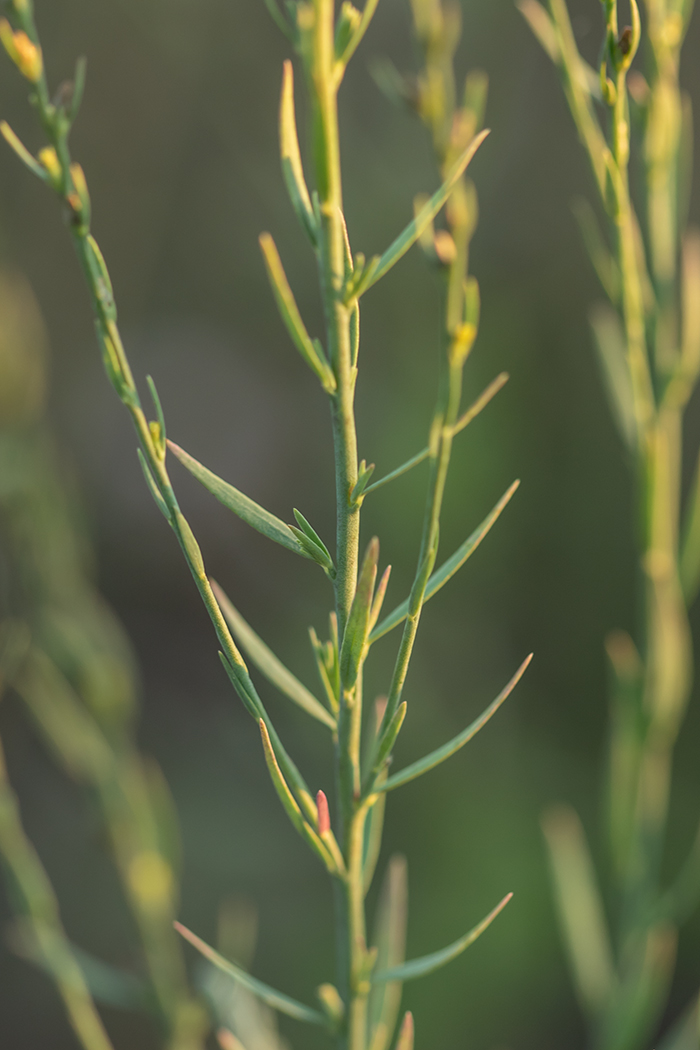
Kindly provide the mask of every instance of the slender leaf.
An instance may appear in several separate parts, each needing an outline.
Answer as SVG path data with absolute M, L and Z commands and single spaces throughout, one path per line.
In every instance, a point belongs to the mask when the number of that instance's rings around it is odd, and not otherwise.
M 512 898 L 513 894 L 509 893 L 502 900 L 481 922 L 461 938 L 445 948 L 436 952 L 408 962 L 397 967 L 381 971 L 373 975 L 371 979 L 373 984 L 394 981 L 406 981 L 421 977 L 435 971 L 459 956 L 467 948 L 472 945 L 488 927 Z
M 279 9 L 275 0 L 264 0 L 265 5 L 270 15 L 277 26 L 288 39 L 293 42 L 294 35 L 291 27 Z
M 247 990 L 257 996 L 268 1005 L 280 1012 L 299 1021 L 326 1026 L 326 1018 L 319 1012 L 276 990 L 254 977 L 233 963 L 227 960 L 181 923 L 174 922 L 175 929 L 210 962 Z
M 302 837 L 323 862 L 332 874 L 337 874 L 337 867 L 330 855 L 327 848 L 318 835 L 304 818 L 296 801 L 284 778 L 276 757 L 264 719 L 260 718 L 259 723 L 265 757 L 268 768 L 274 787 L 291 822 Z
M 396 1045 L 395 1050 L 413 1050 L 414 1044 L 414 1023 L 411 1011 L 407 1011 L 404 1017 Z
M 381 850 L 383 829 L 386 801 L 386 794 L 381 791 L 372 806 L 366 821 L 363 848 L 363 888 L 366 896 L 372 883 Z M 386 771 L 380 771 L 378 784 L 386 777 Z
M 87 70 L 87 61 L 86 57 L 80 56 L 76 63 L 73 85 L 72 96 L 70 101 L 69 114 L 69 119 L 72 126 L 78 116 L 83 99 Z
M 600 304 L 592 311 L 590 319 L 609 403 L 613 417 L 625 444 L 629 449 L 634 449 L 636 441 L 637 427 L 631 378 L 627 358 L 626 341 L 617 313 L 608 306 Z
M 516 480 L 501 498 L 487 517 L 449 559 L 430 577 L 425 592 L 424 603 L 437 593 L 462 566 L 476 549 L 487 534 L 521 483 Z M 376 641 L 401 623 L 407 617 L 409 600 L 407 599 L 382 621 L 371 633 L 369 639 L 370 645 Z
M 443 184 L 401 234 L 390 246 L 379 259 L 370 279 L 363 287 L 363 293 L 375 284 L 395 265 L 420 237 L 422 232 L 439 212 L 447 200 L 456 183 L 462 175 L 489 132 L 487 128 L 475 137 L 452 168 Z
M 445 744 L 428 755 L 388 778 L 384 784 L 375 786 L 374 791 L 389 791 L 405 784 L 429 771 L 449 758 L 469 742 L 492 717 L 507 698 L 518 683 L 532 659 L 532 653 L 523 662 L 515 674 L 497 697 L 485 711 L 461 733 Z
M 44 182 L 48 182 L 50 177 L 48 173 L 24 145 L 6 121 L 0 121 L 0 132 L 14 152 L 26 167 L 34 174 Z
M 317 243 L 317 230 L 310 198 L 304 174 L 299 145 L 295 112 L 293 67 L 291 61 L 285 60 L 284 65 L 279 117 L 280 147 L 283 174 L 289 195 L 296 215 L 314 247 Z
M 327 666 L 326 658 L 326 647 L 320 642 L 314 628 L 310 626 L 309 633 L 319 676 L 325 692 L 331 711 L 337 713 L 339 705 L 337 692 L 338 690 L 337 675 L 332 672 L 338 668 Z M 332 663 L 336 664 L 335 658 Z
M 170 524 L 171 518 L 170 512 L 158 488 L 141 449 L 137 447 L 137 453 L 142 471 L 148 487 L 154 501 L 163 515 Z
M 345 68 L 356 50 L 364 36 L 374 15 L 378 4 L 378 0 L 366 0 L 366 1 L 359 24 L 352 35 L 349 42 L 339 58 L 338 63 L 341 68 Z
M 700 370 L 700 231 L 692 230 L 684 237 L 683 248 L 682 290 L 683 294 L 683 324 L 681 361 L 683 370 L 693 381 Z
M 404 700 L 399 706 L 386 729 L 378 747 L 377 756 L 373 772 L 374 776 L 380 770 L 389 756 L 393 748 L 404 721 L 408 704 Z
M 333 729 L 337 726 L 335 719 L 302 683 L 288 670 L 249 625 L 235 608 L 223 590 L 215 582 L 211 580 L 212 589 L 227 622 L 236 639 L 263 675 L 285 695 L 314 718 Z
M 577 198 L 573 205 L 573 212 L 581 231 L 582 237 L 590 259 L 600 282 L 608 297 L 613 304 L 618 304 L 621 290 L 621 276 L 619 266 L 607 247 L 596 216 L 591 204 L 584 198 Z
M 543 820 L 543 829 L 548 847 L 560 921 L 574 977 L 575 984 L 582 1006 L 592 1018 L 600 1017 L 609 1002 L 611 993 L 616 985 L 612 950 L 602 902 L 592 861 L 580 822 L 574 811 L 569 806 L 558 806 L 547 812 Z
M 560 59 L 559 46 L 555 29 L 552 20 L 542 5 L 536 0 L 516 0 L 516 5 L 530 26 L 532 31 L 547 54 L 554 63 L 558 64 Z
M 301 355 L 320 381 L 327 393 L 334 393 L 337 384 L 331 368 L 322 351 L 318 342 L 311 340 L 300 314 L 281 262 L 275 243 L 269 233 L 262 233 L 259 239 L 268 276 L 281 317 L 293 342 Z
M 313 560 L 308 552 L 294 536 L 289 526 L 228 483 L 219 478 L 172 441 L 168 440 L 168 446 L 184 466 L 222 503 L 242 520 L 268 538 L 299 555 Z
M 400 855 L 394 855 L 389 862 L 377 909 L 376 925 L 373 942 L 377 950 L 376 968 L 381 971 L 397 967 L 404 963 L 405 957 L 408 893 L 406 859 Z M 398 1017 L 402 990 L 401 982 L 390 981 L 372 985 L 368 1002 L 368 1050 L 386 1050 L 392 1038 Z
M 377 572 L 377 565 L 379 554 L 379 542 L 376 537 L 371 540 L 364 558 L 357 587 L 344 633 L 340 656 L 340 669 L 343 688 L 348 690 L 354 686 L 366 650 L 372 604 Z
M 333 568 L 333 562 L 329 551 L 327 547 L 320 537 L 307 520 L 298 509 L 294 508 L 293 512 L 301 533 L 303 534 L 302 543 L 308 541 L 315 550 L 314 554 L 315 560 L 326 567 Z M 298 530 L 294 530 L 297 535 L 299 535 Z

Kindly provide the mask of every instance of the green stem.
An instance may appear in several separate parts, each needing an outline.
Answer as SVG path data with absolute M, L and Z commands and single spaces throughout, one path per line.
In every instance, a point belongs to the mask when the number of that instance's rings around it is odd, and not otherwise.
M 340 645 L 357 586 L 360 518 L 359 506 L 350 499 L 358 477 L 357 439 L 354 413 L 355 369 L 352 359 L 349 310 L 342 297 L 346 263 L 337 102 L 338 79 L 336 73 L 333 0 L 314 0 L 314 24 L 312 58 L 309 80 L 313 104 L 316 175 L 319 197 L 320 225 L 319 272 L 327 331 L 328 354 L 335 374 L 337 387 L 331 399 L 336 488 L 336 560 L 335 597 Z M 367 956 L 362 863 L 363 834 L 365 813 L 357 807 L 360 782 L 359 746 L 362 720 L 361 678 L 349 690 L 341 680 L 336 756 L 345 861 L 348 873 L 342 900 L 337 910 L 337 942 L 348 953 L 338 975 L 346 1005 L 346 1017 L 339 1044 L 347 1050 L 365 1050 L 367 1034 L 366 1000 L 368 992 L 366 970 Z

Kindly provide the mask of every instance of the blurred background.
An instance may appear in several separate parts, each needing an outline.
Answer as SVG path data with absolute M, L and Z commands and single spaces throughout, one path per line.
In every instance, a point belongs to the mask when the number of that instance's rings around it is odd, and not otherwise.
M 517 476 L 522 488 L 479 551 L 425 612 L 407 690 L 409 716 L 396 759 L 404 764 L 449 738 L 487 705 L 531 649 L 537 657 L 522 684 L 488 728 L 451 762 L 389 797 L 384 857 L 399 849 L 408 856 L 410 894 L 408 957 L 442 947 L 476 922 L 510 889 L 516 897 L 489 933 L 452 966 L 405 988 L 404 1005 L 415 1012 L 418 1044 L 438 1050 L 548 1050 L 583 1047 L 582 1027 L 558 939 L 539 824 L 542 807 L 556 799 L 574 802 L 590 832 L 596 856 L 607 711 L 603 636 L 635 622 L 631 490 L 627 463 L 604 401 L 586 315 L 600 295 L 571 213 L 572 198 L 590 193 L 589 174 L 554 71 L 510 0 L 463 0 L 464 32 L 459 69 L 483 68 L 491 79 L 486 124 L 494 130 L 471 167 L 482 211 L 471 258 L 484 301 L 480 337 L 466 369 L 466 404 L 502 369 L 512 375 L 507 387 L 457 441 L 440 544 L 445 556 L 460 544 Z M 311 334 L 322 331 L 313 262 L 287 201 L 279 168 L 276 121 L 282 62 L 288 50 L 260 0 L 36 0 L 51 82 L 70 77 L 76 55 L 89 56 L 88 88 L 72 145 L 91 186 L 95 235 L 107 258 L 119 303 L 121 328 L 138 381 L 151 372 L 164 405 L 169 437 L 286 521 L 297 505 L 325 537 L 333 536 L 332 459 L 326 403 L 287 339 L 272 301 L 256 239 L 261 230 L 273 232 Z M 266 775 L 257 729 L 233 693 L 217 659 L 215 641 L 175 542 L 144 487 L 128 418 L 106 382 L 96 348 L 89 305 L 60 213 L 51 195 L 4 150 L 0 156 L 1 261 L 30 279 L 50 333 L 49 413 L 64 469 L 80 494 L 80 513 L 93 540 L 97 583 L 131 637 L 140 677 L 140 744 L 160 762 L 175 798 L 183 835 L 182 921 L 211 942 L 223 901 L 252 902 L 260 915 L 254 973 L 307 1002 L 318 984 L 332 978 L 331 899 L 325 875 L 288 824 Z M 373 58 L 389 56 L 402 72 L 416 68 L 408 0 L 381 0 L 374 23 L 348 74 L 341 98 L 346 210 L 354 250 L 379 252 L 408 221 L 414 195 L 438 185 L 430 145 L 420 123 L 384 99 L 368 71 Z M 58 892 L 65 924 L 76 944 L 111 962 L 129 962 L 133 932 L 91 808 L 45 753 L 17 701 L 0 706 L 0 728 L 23 819 Z M 437 360 L 438 285 L 416 249 L 364 301 L 358 412 L 360 452 L 382 475 L 423 446 L 433 406 Z M 329 594 L 322 575 L 249 530 L 173 464 L 172 476 L 211 570 L 249 621 L 297 674 L 316 687 L 307 624 L 324 633 Z M 0 943 L 0 1047 L 66 1050 L 76 1045 L 50 981 Z M 426 476 L 419 469 L 366 500 L 363 536 L 380 535 L 383 561 L 394 565 L 388 608 L 403 599 L 414 569 Z M 694 703 L 680 741 L 668 857 L 671 867 L 688 849 L 698 816 L 700 704 Z M 329 788 L 325 733 L 261 683 L 262 694 L 311 786 Z M 16 70 L 0 62 L 1 114 L 33 151 L 42 146 Z M 675 1015 L 699 986 L 700 915 L 684 929 L 670 1010 Z M 134 1014 L 105 1012 L 116 1046 L 139 1050 L 156 1045 L 152 1031 Z M 601 41 L 597 0 L 570 0 L 579 46 L 592 61 Z M 378 642 L 368 669 L 367 695 L 384 689 L 397 638 Z M 686 83 L 700 114 L 699 17 L 686 44 Z M 296 1049 L 325 1045 L 291 1023 L 282 1027 Z M 690 449 L 700 440 L 700 405 L 690 412 Z M 0 888 L 0 924 L 10 916 Z

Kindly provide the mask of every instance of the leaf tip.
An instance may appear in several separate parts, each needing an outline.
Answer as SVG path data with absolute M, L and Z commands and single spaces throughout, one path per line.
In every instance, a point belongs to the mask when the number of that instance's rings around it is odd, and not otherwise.
M 318 790 L 316 797 L 316 802 L 318 817 L 318 831 L 319 835 L 323 835 L 331 831 L 331 827 L 329 809 L 327 798 L 323 790 Z

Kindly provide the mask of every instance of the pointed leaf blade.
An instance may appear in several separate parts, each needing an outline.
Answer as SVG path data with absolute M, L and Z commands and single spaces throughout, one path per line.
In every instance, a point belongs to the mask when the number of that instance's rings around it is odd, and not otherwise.
M 301 836 L 322 861 L 329 871 L 333 874 L 337 874 L 337 867 L 327 848 L 320 838 L 304 818 L 298 805 L 290 789 L 285 780 L 276 757 L 264 719 L 260 718 L 259 723 L 266 763 L 274 786 L 280 800 L 292 824 Z
M 326 1026 L 326 1019 L 321 1013 L 276 990 L 249 974 L 241 968 L 227 960 L 181 923 L 175 921 L 174 928 L 211 963 L 271 1007 L 297 1020 L 322 1026 Z
M 371 977 L 372 983 L 378 983 L 398 980 L 403 981 L 411 980 L 431 973 L 455 959 L 464 951 L 475 942 L 501 912 L 512 898 L 513 894 L 509 893 L 501 901 L 481 922 L 461 938 L 445 948 L 441 950 L 408 962 L 398 967 L 381 971 Z
M 402 965 L 405 960 L 405 951 L 408 899 L 407 867 L 405 857 L 395 854 L 389 862 L 382 889 L 377 912 L 376 929 L 373 941 L 377 949 L 376 968 L 381 971 Z M 401 982 L 391 981 L 373 985 L 371 989 L 368 1004 L 369 1050 L 386 1050 L 392 1038 L 398 1017 L 402 990 Z
M 304 557 L 311 558 L 307 552 L 291 533 L 289 526 L 209 470 L 172 441 L 168 440 L 168 446 L 185 468 L 225 506 L 247 524 L 275 542 Z
M 485 711 L 461 733 L 444 745 L 387 779 L 385 783 L 374 788 L 375 791 L 389 791 L 405 784 L 429 771 L 449 758 L 469 742 L 492 717 L 508 697 L 519 681 L 532 660 L 533 654 L 530 654 L 521 665 L 515 674 L 497 697 Z
M 509 377 L 508 373 L 503 372 L 498 375 L 458 420 L 453 429 L 453 435 L 458 434 L 468 426 L 508 381 Z M 430 448 L 427 446 L 418 453 L 399 467 L 364 488 L 363 495 L 365 496 L 404 474 L 427 459 L 430 454 Z
M 460 547 L 429 579 L 424 596 L 424 603 L 440 590 L 462 566 L 476 549 L 492 527 L 518 488 L 520 481 L 515 481 L 501 498 L 492 511 Z M 371 632 L 369 640 L 370 645 L 400 624 L 408 615 L 408 598 L 390 614 Z
M 296 348 L 328 393 L 334 393 L 337 384 L 330 366 L 325 358 L 319 352 L 320 344 L 316 343 L 310 338 L 293 295 L 274 241 L 269 233 L 262 233 L 258 239 L 262 250 L 267 273 L 280 315 Z
M 612 949 L 602 901 L 593 864 L 583 830 L 576 813 L 569 806 L 557 806 L 548 811 L 543 819 L 542 825 L 548 849 L 560 921 L 579 999 L 587 1014 L 592 1017 L 599 1017 L 607 1005 L 610 994 L 616 983 Z
M 376 537 L 371 540 L 364 558 L 356 591 L 344 633 L 340 656 L 340 667 L 343 686 L 347 690 L 354 686 L 366 648 L 370 616 L 377 572 L 377 565 L 379 554 L 379 543 Z
M 317 231 L 310 198 L 304 174 L 299 145 L 294 100 L 294 77 L 292 62 L 287 59 L 284 63 L 279 120 L 280 148 L 283 174 L 287 188 L 295 213 L 314 247 L 317 242 Z
M 233 605 L 225 593 L 215 581 L 211 581 L 212 589 L 227 622 L 235 637 L 253 662 L 265 677 L 285 695 L 314 718 L 333 729 L 336 725 L 335 719 L 307 688 L 289 671 L 247 623 Z
M 407 1011 L 404 1017 L 397 1042 L 395 1050 L 413 1050 L 414 1044 L 414 1023 L 411 1011 Z
M 456 183 L 464 172 L 480 146 L 489 133 L 487 128 L 474 138 L 450 171 L 445 181 L 398 238 L 390 246 L 380 258 L 371 278 L 364 286 L 363 291 L 366 291 L 380 280 L 406 253 L 419 238 L 423 231 L 443 207 Z

